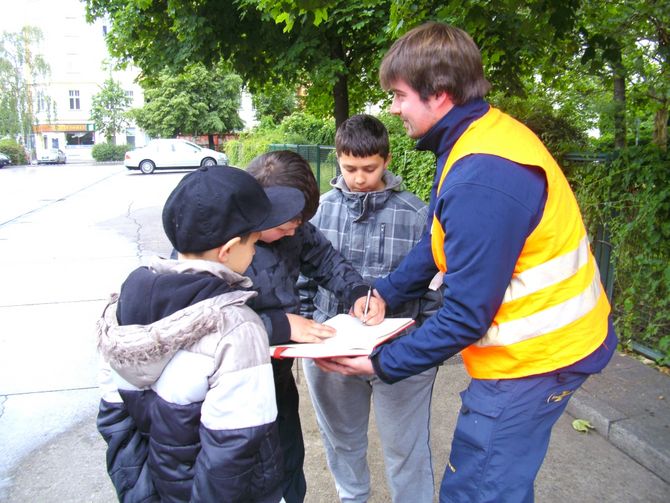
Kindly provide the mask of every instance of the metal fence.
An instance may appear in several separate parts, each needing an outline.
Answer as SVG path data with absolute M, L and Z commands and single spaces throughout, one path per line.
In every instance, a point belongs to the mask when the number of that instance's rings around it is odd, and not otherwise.
M 612 255 L 612 245 L 606 221 L 596 227 L 596 235 L 591 238 L 594 255 L 597 262 L 602 283 L 610 302 L 613 302 L 613 292 L 615 273 L 614 261 Z M 584 152 L 572 152 L 564 155 L 562 159 L 564 164 L 580 164 L 587 163 L 596 166 L 600 163 L 608 164 L 614 157 L 612 153 L 606 154 Z
M 335 147 L 331 146 L 317 145 L 281 144 L 270 144 L 269 151 L 288 150 L 298 153 L 309 162 L 319 185 L 321 194 L 331 189 L 329 182 L 339 174 L 339 165 L 338 167 L 335 151 Z

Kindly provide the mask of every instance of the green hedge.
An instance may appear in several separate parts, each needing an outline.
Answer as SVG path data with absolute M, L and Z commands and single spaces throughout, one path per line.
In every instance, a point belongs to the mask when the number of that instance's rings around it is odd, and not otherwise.
M 618 153 L 617 157 L 610 162 L 585 164 L 573 169 L 570 181 L 575 189 L 590 235 L 594 237 L 597 226 L 605 224 L 608 229 L 615 274 L 612 293 L 614 319 L 620 341 L 625 348 L 632 349 L 634 345 L 640 344 L 660 354 L 659 363 L 670 366 L 670 172 L 668 168 L 670 156 L 653 145 L 641 147 L 631 147 Z
M 10 157 L 14 165 L 22 165 L 28 163 L 28 159 L 24 147 L 14 140 L 12 139 L 2 139 L 0 142 L 0 152 L 4 153 Z
M 129 145 L 115 145 L 108 143 L 101 143 L 93 146 L 92 151 L 92 156 L 96 162 L 123 161 L 126 152 L 132 149 Z
M 271 144 L 333 145 L 335 132 L 334 120 L 324 120 L 303 112 L 298 112 L 286 117 L 278 126 L 269 121 L 262 121 L 261 125 L 253 130 L 241 134 L 239 139 L 226 142 L 225 151 L 229 157 L 230 165 L 245 168 L 253 158 L 268 151 Z

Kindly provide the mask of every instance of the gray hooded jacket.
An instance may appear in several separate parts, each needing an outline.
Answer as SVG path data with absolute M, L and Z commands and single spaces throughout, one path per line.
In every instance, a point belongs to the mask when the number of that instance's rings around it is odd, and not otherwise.
M 318 211 L 311 221 L 366 280 L 371 282 L 392 272 L 419 240 L 425 229 L 428 213 L 427 205 L 413 194 L 403 189 L 402 178 L 386 170 L 383 179 L 385 187 L 382 191 L 365 193 L 350 191 L 341 175 L 331 181 L 332 190 L 322 195 Z M 320 322 L 346 311 L 347 307 L 341 304 L 331 292 L 301 278 L 299 285 L 301 290 L 302 314 Z M 410 317 L 416 320 L 418 325 L 427 317 L 437 310 L 441 301 L 441 293 L 430 291 L 423 298 L 405 304 L 394 310 L 387 310 L 386 317 Z

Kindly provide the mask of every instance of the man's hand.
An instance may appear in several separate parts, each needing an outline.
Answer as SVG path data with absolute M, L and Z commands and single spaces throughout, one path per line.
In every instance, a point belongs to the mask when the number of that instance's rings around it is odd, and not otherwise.
M 286 314 L 291 330 L 290 340 L 294 342 L 305 343 L 316 343 L 320 342 L 324 339 L 329 338 L 334 336 L 337 331 L 333 328 L 295 314 Z
M 375 325 L 381 323 L 385 316 L 385 302 L 376 290 L 373 290 L 373 294 L 370 298 L 368 309 L 367 317 L 365 317 L 365 306 L 367 298 L 366 296 L 358 298 L 355 302 L 352 309 L 353 315 L 368 325 Z
M 359 356 L 357 357 L 346 357 L 324 358 L 319 358 L 313 360 L 320 369 L 327 372 L 336 372 L 345 375 L 374 375 L 374 369 L 371 360 L 366 356 Z

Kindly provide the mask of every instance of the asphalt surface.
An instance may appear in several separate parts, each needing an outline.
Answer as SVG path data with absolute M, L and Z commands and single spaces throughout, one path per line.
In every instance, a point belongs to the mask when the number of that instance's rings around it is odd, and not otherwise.
M 93 327 L 109 293 L 117 288 L 126 273 L 153 254 L 168 254 L 170 248 L 160 226 L 161 204 L 179 176 L 130 177 L 124 170 L 105 166 L 105 174 L 77 192 L 45 200 L 43 206 L 11 217 L 4 206 L 13 191 L 0 183 L 0 277 L 4 278 L 0 295 L 0 502 L 112 502 L 117 500 L 105 470 L 105 445 L 95 428 L 98 394 L 95 384 L 96 360 Z M 603 373 L 591 377 L 572 399 L 566 412 L 555 426 L 548 454 L 536 482 L 537 502 L 670 502 L 670 377 L 630 357 L 618 353 Z M 440 367 L 433 394 L 431 436 L 437 493 L 450 448 L 451 437 L 460 404 L 458 393 L 467 386 L 468 378 L 458 358 Z M 299 365 L 295 371 L 301 395 L 301 412 L 306 448 L 307 503 L 337 502 L 334 485 L 326 464 L 321 441 Z M 371 417 L 369 453 L 373 488 L 372 503 L 390 502 L 377 434 Z M 579 433 L 571 425 L 574 418 L 587 419 L 596 429 L 589 433 Z

